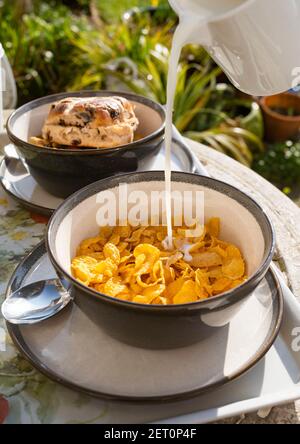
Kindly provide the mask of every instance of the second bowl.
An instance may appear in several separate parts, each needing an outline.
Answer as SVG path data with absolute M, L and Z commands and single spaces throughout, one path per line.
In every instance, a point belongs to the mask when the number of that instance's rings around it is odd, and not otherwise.
M 100 179 L 122 173 L 149 170 L 154 160 L 155 156 L 159 151 L 163 140 L 165 120 L 165 112 L 162 106 L 148 98 L 129 93 L 105 91 L 84 91 L 56 94 L 37 99 L 18 108 L 10 117 L 7 124 L 8 136 L 17 149 L 20 156 L 37 182 L 47 191 L 55 196 L 64 198 L 83 187 Z M 135 105 L 135 113 L 139 121 L 137 132 L 140 138 L 132 143 L 114 148 L 102 149 L 47 148 L 34 145 L 28 142 L 31 136 L 39 136 L 44 122 L 47 116 L 52 103 L 68 97 L 95 97 L 112 96 L 123 96 Z

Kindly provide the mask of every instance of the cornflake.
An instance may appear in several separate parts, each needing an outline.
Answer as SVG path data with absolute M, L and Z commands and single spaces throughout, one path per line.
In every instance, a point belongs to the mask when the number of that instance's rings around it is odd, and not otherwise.
M 219 239 L 220 231 L 220 218 L 212 218 L 206 224 L 200 238 L 186 239 L 184 235 L 186 227 L 173 228 L 173 250 L 168 251 L 163 248 L 163 242 L 167 235 L 167 227 L 133 227 L 129 225 L 125 227 L 102 227 L 98 236 L 84 240 L 78 248 L 76 256 L 72 261 L 72 272 L 74 277 L 83 284 L 103 294 L 126 301 L 144 304 L 156 304 L 163 305 L 192 303 L 209 298 L 230 290 L 241 284 L 247 279 L 245 262 L 241 252 L 238 247 Z M 189 261 L 185 260 L 185 250 L 188 250 Z

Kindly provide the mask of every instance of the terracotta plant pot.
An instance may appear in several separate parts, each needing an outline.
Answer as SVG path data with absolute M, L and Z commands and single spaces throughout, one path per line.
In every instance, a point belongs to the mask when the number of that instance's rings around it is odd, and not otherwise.
M 259 102 L 263 112 L 265 128 L 265 139 L 270 142 L 279 142 L 297 138 L 300 128 L 300 97 L 291 93 L 284 93 L 276 95 L 261 98 Z M 292 116 L 286 115 L 278 112 L 276 109 L 288 110 L 293 109 L 296 115 Z

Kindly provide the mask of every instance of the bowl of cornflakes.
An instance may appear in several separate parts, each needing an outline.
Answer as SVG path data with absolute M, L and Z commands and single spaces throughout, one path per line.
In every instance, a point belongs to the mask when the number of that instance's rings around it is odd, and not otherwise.
M 47 249 L 52 263 L 60 276 L 69 282 L 75 304 L 95 323 L 112 337 L 135 346 L 150 348 L 173 348 L 185 346 L 201 341 L 221 328 L 225 329 L 264 277 L 269 267 L 275 249 L 275 237 L 271 222 L 265 212 L 252 198 L 233 186 L 214 179 L 188 173 L 172 172 L 172 194 L 177 197 L 173 203 L 172 242 L 165 242 L 168 238 L 163 205 L 165 184 L 163 172 L 150 171 L 108 178 L 91 184 L 75 193 L 61 204 L 50 220 L 47 233 Z M 187 227 L 185 220 L 176 218 L 186 208 L 173 204 L 182 195 L 184 203 L 193 193 L 201 196 L 203 220 Z M 200 201 L 190 199 L 193 211 Z
M 80 91 L 60 93 L 39 98 L 25 104 L 12 113 L 7 123 L 7 130 L 9 138 L 16 148 L 22 161 L 40 186 L 52 195 L 64 198 L 83 187 L 100 179 L 114 175 L 150 169 L 161 147 L 164 135 L 165 111 L 161 105 L 148 98 L 127 92 L 95 91 Z

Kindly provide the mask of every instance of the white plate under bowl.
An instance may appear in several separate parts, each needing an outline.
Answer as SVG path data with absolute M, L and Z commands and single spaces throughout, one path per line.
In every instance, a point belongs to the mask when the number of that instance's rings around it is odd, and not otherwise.
M 50 194 L 41 187 L 30 174 L 19 157 L 14 146 L 11 144 L 5 147 L 6 156 L 2 161 L 0 167 L 0 183 L 7 193 L 25 207 L 30 210 L 46 216 L 50 216 L 63 200 Z M 177 140 L 173 140 L 172 153 L 172 163 L 171 165 L 172 171 L 182 171 L 194 173 L 198 172 L 198 162 L 196 158 L 184 144 Z M 152 170 L 164 170 L 164 161 L 165 159 L 164 148 L 162 148 L 156 157 L 152 166 Z
M 228 326 L 221 328 L 212 336 L 192 346 L 170 350 L 153 350 L 136 348 L 117 341 L 109 336 L 91 321 L 73 303 L 54 317 L 39 324 L 28 326 L 19 326 L 8 324 L 9 332 L 18 348 L 35 367 L 52 379 L 69 387 L 95 396 L 119 400 L 148 402 L 182 400 L 220 386 L 239 377 L 256 364 L 270 348 L 279 332 L 283 309 L 282 292 L 275 277 L 269 272 L 267 276 Z M 40 244 L 25 259 L 14 272 L 8 288 L 7 295 L 16 290 L 26 283 L 54 277 L 55 272 L 48 258 L 44 244 Z

